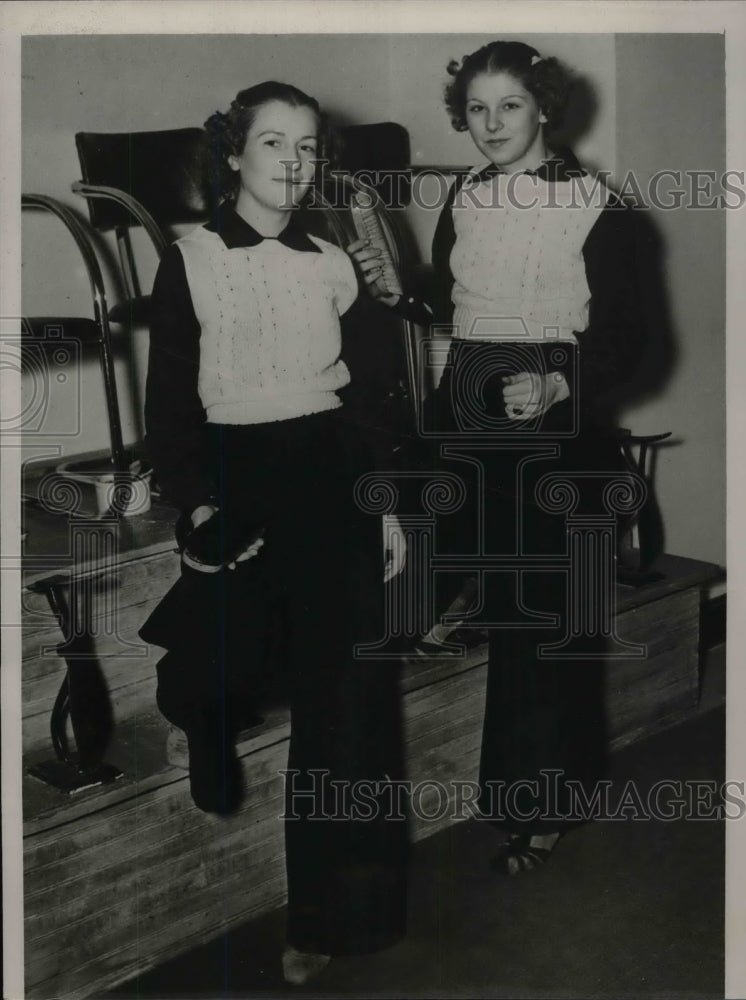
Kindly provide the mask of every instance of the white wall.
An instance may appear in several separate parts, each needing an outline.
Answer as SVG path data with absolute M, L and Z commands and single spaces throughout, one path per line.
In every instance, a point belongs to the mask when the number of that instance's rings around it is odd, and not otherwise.
M 410 131 L 413 163 L 468 164 L 474 160 L 469 137 L 453 132 L 441 102 L 446 64 L 496 37 L 492 35 L 245 36 L 83 36 L 23 38 L 23 190 L 51 194 L 85 214 L 84 203 L 70 193 L 70 184 L 80 176 L 74 144 L 75 131 L 130 131 L 200 125 L 215 109 L 224 108 L 239 89 L 268 77 L 288 81 L 315 95 L 339 124 L 395 120 Z M 657 475 L 670 551 L 724 563 L 724 471 L 722 390 L 724 354 L 724 221 L 713 213 L 660 213 L 660 226 L 669 249 L 670 290 L 679 349 L 676 369 L 661 396 L 636 405 L 625 420 L 636 431 L 675 429 L 683 444 L 665 452 Z M 599 107 L 574 149 L 589 167 L 621 172 L 630 167 L 644 175 L 662 167 L 723 167 L 723 66 L 721 38 L 712 36 L 521 35 L 522 39 L 576 67 L 592 84 Z M 35 215 L 24 219 L 24 311 L 37 315 L 61 310 L 86 313 L 89 308 L 84 276 L 52 221 Z M 140 330 L 118 363 L 126 441 L 139 438 L 147 333 Z M 94 367 L 88 365 L 81 381 L 83 417 L 81 436 L 62 443 L 66 454 L 107 446 L 103 399 Z M 425 260 L 437 212 L 409 208 L 406 215 Z M 141 240 L 147 271 L 154 274 L 155 258 Z M 52 406 L 47 425 L 53 429 L 59 413 Z M 106 274 L 113 290 L 113 271 Z
M 638 434 L 672 430 L 679 444 L 660 450 L 655 483 L 663 514 L 667 551 L 725 565 L 725 212 L 683 208 L 672 211 L 651 208 L 651 217 L 663 239 L 675 356 L 672 374 L 662 391 L 639 403 L 627 414 L 627 422 Z M 617 96 L 617 176 L 631 169 L 643 187 L 656 170 L 725 170 L 724 96 L 725 92 L 723 35 L 660 35 L 620 35 L 616 44 Z

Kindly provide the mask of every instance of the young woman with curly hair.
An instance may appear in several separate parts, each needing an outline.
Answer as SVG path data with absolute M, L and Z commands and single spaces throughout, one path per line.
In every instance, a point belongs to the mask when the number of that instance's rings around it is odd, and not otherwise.
M 420 323 L 452 327 L 450 353 L 438 389 L 427 402 L 429 430 L 449 445 L 437 460 L 467 483 L 469 500 L 458 513 L 441 519 L 436 543 L 440 552 L 473 555 L 476 575 L 483 555 L 504 557 L 506 568 L 483 576 L 479 621 L 489 627 L 489 665 L 480 772 L 480 810 L 509 834 L 494 866 L 511 875 L 537 867 L 549 857 L 562 833 L 586 819 L 577 802 L 590 801 L 602 772 L 605 745 L 599 635 L 574 634 L 570 652 L 553 658 L 569 627 L 568 589 L 560 561 L 567 556 L 566 518 L 552 511 L 540 487 L 545 475 L 567 476 L 577 487 L 576 514 L 605 515 L 603 483 L 626 471 L 615 436 L 612 415 L 614 392 L 634 375 L 644 333 L 637 279 L 643 247 L 637 217 L 612 192 L 585 173 L 572 153 L 553 144 L 552 129 L 560 122 L 571 77 L 558 61 L 521 42 L 495 41 L 449 65 L 445 104 L 455 130 L 468 133 L 483 161 L 456 180 L 441 211 L 432 246 L 433 283 L 427 306 L 407 291 L 400 299 L 382 292 L 377 250 L 356 246 L 353 251 L 373 296 Z M 601 590 L 581 609 L 587 623 L 609 614 Z
M 383 816 L 359 817 L 350 806 L 350 793 L 360 781 L 377 790 L 398 772 L 398 683 L 392 664 L 356 658 L 354 644 L 378 641 L 382 632 L 384 561 L 380 521 L 359 511 L 353 486 L 371 462 L 336 393 L 351 380 L 341 355 L 340 319 L 357 298 L 358 286 L 353 264 L 344 250 L 305 232 L 297 211 L 313 186 L 316 161 L 323 155 L 324 123 L 317 102 L 293 86 L 269 81 L 240 92 L 226 114 L 215 114 L 205 123 L 219 203 L 211 220 L 171 245 L 164 254 L 154 284 L 146 407 L 146 444 L 163 491 L 182 511 L 183 576 L 142 630 L 143 637 L 169 650 L 158 666 L 158 707 L 187 736 L 192 798 L 205 811 L 226 815 L 240 802 L 240 772 L 232 743 L 256 710 L 274 622 L 280 622 L 288 679 L 291 719 L 285 819 L 288 921 L 283 967 L 287 981 L 301 983 L 324 967 L 330 956 L 378 950 L 394 942 L 404 933 L 404 822 Z

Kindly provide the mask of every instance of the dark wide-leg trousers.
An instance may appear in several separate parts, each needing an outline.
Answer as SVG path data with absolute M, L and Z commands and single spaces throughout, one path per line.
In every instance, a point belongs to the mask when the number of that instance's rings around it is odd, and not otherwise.
M 588 817 L 577 802 L 591 801 L 595 785 L 605 772 L 605 726 L 602 678 L 603 647 L 598 638 L 576 640 L 577 658 L 554 658 L 539 648 L 564 639 L 568 628 L 568 576 L 550 560 L 568 555 L 565 514 L 549 512 L 537 499 L 536 486 L 546 474 L 601 473 L 620 474 L 626 469 L 612 438 L 578 423 L 573 401 L 558 404 L 536 421 L 516 424 L 505 417 L 502 376 L 524 371 L 548 372 L 554 369 L 557 344 L 478 344 L 461 341 L 454 344 L 430 414 L 439 452 L 438 467 L 460 475 L 467 489 L 467 501 L 456 513 L 442 517 L 438 527 L 438 551 L 474 555 L 474 572 L 479 568 L 480 555 L 522 556 L 518 572 L 492 572 L 486 576 L 483 618 L 504 624 L 489 628 L 488 678 L 481 753 L 479 806 L 483 815 L 510 832 L 543 833 L 574 826 Z M 577 513 L 602 514 L 603 477 L 580 476 Z M 454 450 L 478 457 L 481 486 L 474 465 L 454 457 Z M 536 624 L 536 614 L 556 615 L 556 625 Z M 474 530 L 481 512 L 485 532 L 480 544 Z M 479 395 L 469 395 L 476 380 L 479 384 Z
M 380 519 L 359 511 L 354 501 L 354 483 L 368 468 L 368 456 L 353 428 L 338 411 L 291 420 L 245 427 L 209 426 L 209 457 L 219 488 L 220 515 L 226 518 L 250 514 L 266 524 L 265 543 L 258 556 L 212 576 L 185 569 L 187 598 L 164 601 L 144 630 L 145 637 L 170 650 L 159 666 L 158 705 L 169 720 L 188 730 L 196 715 L 214 719 L 229 740 L 260 705 L 279 678 L 267 676 L 267 663 L 282 664 L 283 688 L 290 703 L 291 727 L 285 806 L 286 863 L 288 883 L 288 942 L 300 950 L 331 954 L 360 953 L 386 947 L 404 934 L 406 823 L 387 806 L 386 782 L 401 776 L 401 728 L 398 678 L 394 664 L 355 656 L 354 644 L 377 641 L 382 636 L 383 561 Z

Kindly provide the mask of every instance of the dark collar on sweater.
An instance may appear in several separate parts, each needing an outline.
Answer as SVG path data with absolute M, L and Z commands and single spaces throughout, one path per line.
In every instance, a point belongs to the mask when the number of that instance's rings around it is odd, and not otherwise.
M 266 239 L 274 239 L 291 249 L 304 252 L 321 252 L 320 248 L 311 240 L 300 224 L 295 213 L 291 214 L 288 224 L 277 237 L 264 237 L 239 215 L 232 206 L 222 204 L 215 212 L 211 220 L 205 225 L 206 229 L 219 235 L 228 249 L 257 246 Z
M 535 176 L 542 180 L 549 181 L 566 181 L 586 174 L 571 151 L 565 148 L 558 148 L 551 158 L 542 162 L 536 170 L 526 170 L 521 173 Z M 501 169 L 492 165 L 488 165 L 476 175 L 478 180 L 486 180 L 498 174 L 503 173 Z

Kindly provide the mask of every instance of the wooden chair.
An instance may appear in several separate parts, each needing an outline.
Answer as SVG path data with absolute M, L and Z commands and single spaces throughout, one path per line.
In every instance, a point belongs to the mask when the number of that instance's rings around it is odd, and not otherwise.
M 672 431 L 651 435 L 634 435 L 628 428 L 619 428 L 617 433 L 620 447 L 631 469 L 646 483 L 647 495 L 642 506 L 622 529 L 619 541 L 617 575 L 618 582 L 635 587 L 661 578 L 662 574 L 652 569 L 654 563 L 664 554 L 664 533 L 661 515 L 654 492 L 654 447 L 671 437 Z M 637 535 L 637 549 L 632 546 L 632 537 L 635 530 Z

